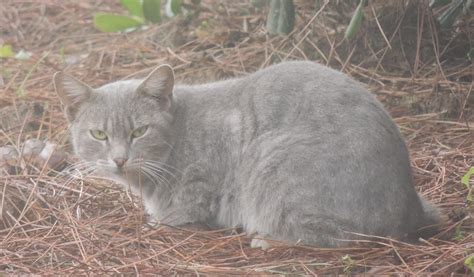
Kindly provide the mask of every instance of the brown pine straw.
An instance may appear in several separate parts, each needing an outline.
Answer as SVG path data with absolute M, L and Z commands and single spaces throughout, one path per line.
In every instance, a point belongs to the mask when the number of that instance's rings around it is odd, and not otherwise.
M 315 60 L 348 73 L 365 84 L 388 108 L 405 137 L 410 150 L 416 188 L 427 198 L 439 206 L 446 220 L 439 235 L 412 245 L 389 238 L 371 238 L 361 234 L 351 247 L 334 249 L 282 244 L 267 251 L 249 248 L 249 238 L 238 230 L 222 230 L 193 232 L 166 226 L 149 226 L 140 201 L 108 181 L 89 178 L 81 179 L 46 168 L 37 168 L 29 161 L 22 161 L 14 174 L 0 173 L 0 271 L 5 273 L 50 275 L 87 274 L 210 274 L 214 275 L 323 274 L 387 274 L 427 275 L 470 274 L 463 261 L 474 252 L 473 207 L 466 200 L 468 189 L 459 180 L 474 165 L 473 106 L 473 65 L 463 54 L 473 37 L 472 19 L 460 22 L 448 32 L 438 30 L 432 16 L 443 12 L 443 7 L 432 11 L 426 7 L 426 1 L 371 1 L 365 10 L 366 20 L 356 41 L 347 42 L 341 38 L 358 1 L 297 1 L 297 26 L 289 37 L 269 37 L 264 30 L 266 9 L 253 9 L 247 1 L 201 1 L 200 13 L 165 20 L 160 24 L 129 33 L 103 34 L 93 28 L 92 15 L 99 11 L 126 13 L 115 1 L 65 1 L 41 0 L 26 2 L 7 0 L 0 5 L 0 44 L 11 44 L 17 53 L 21 48 L 34 54 L 28 60 L 0 59 L 0 146 L 13 144 L 20 152 L 24 141 L 30 138 L 49 139 L 70 152 L 66 123 L 51 84 L 52 74 L 58 70 L 65 70 L 93 85 L 101 85 L 112 80 L 142 76 L 157 64 L 168 63 L 174 67 L 179 81 L 197 83 L 243 75 L 282 60 L 304 59 Z M 191 1 L 183 1 L 193 11 Z M 415 25 L 405 21 L 415 17 Z M 67 160 L 74 161 L 72 154 Z

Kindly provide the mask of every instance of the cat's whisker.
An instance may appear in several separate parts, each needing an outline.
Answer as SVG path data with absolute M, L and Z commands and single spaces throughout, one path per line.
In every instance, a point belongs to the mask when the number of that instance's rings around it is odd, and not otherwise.
M 161 182 L 167 181 L 169 185 L 169 181 L 163 176 L 158 173 L 162 173 L 161 172 L 157 172 L 152 168 L 151 168 L 145 164 L 144 160 L 140 159 L 139 159 L 128 165 L 125 169 L 125 171 L 136 171 L 139 173 L 145 173 L 146 177 L 150 179 L 155 185 L 159 185 L 156 182 L 155 178 L 160 178 Z
M 144 169 L 139 172 L 141 173 L 152 182 L 155 186 L 159 186 L 161 183 L 159 177 L 157 181 L 157 176 L 156 176 L 151 172 L 150 172 L 146 169 Z
M 169 181 L 163 176 L 154 171 L 150 168 L 145 166 L 142 166 L 140 172 L 144 173 L 150 179 L 151 179 L 154 184 L 158 186 L 160 184 L 164 184 L 171 192 L 172 188 L 172 187 Z M 156 182 L 159 181 L 159 183 Z
M 142 166 L 142 168 L 154 173 L 155 176 L 159 178 L 163 181 L 170 185 L 171 185 L 170 181 L 166 177 L 163 173 L 162 175 L 163 172 L 156 169 L 157 168 L 150 167 L 150 166 L 145 164 L 145 165 Z
M 131 167 L 135 167 L 139 168 L 146 167 L 154 171 L 158 174 L 164 178 L 169 182 L 168 177 L 167 179 L 164 175 L 166 174 L 170 176 L 179 184 L 179 180 L 175 174 L 169 170 L 160 166 L 163 163 L 157 163 L 153 161 L 148 160 L 138 159 L 132 164 L 128 166 Z
M 76 163 L 69 166 L 60 173 L 56 177 L 68 177 L 61 183 L 63 184 L 60 188 L 56 193 L 56 198 L 60 196 L 63 191 L 75 180 L 82 180 L 86 178 L 96 171 L 95 164 L 94 162 L 81 161 Z
M 82 164 L 82 168 L 74 168 L 72 173 L 70 170 L 68 173 L 69 177 L 66 181 L 66 185 L 69 182 L 73 182 L 71 181 L 75 179 L 78 180 L 82 180 L 86 178 L 96 171 L 97 170 L 93 163 L 89 163 L 91 164 L 83 165 Z
M 95 168 L 95 162 L 86 161 L 82 161 L 70 165 L 63 170 L 58 176 L 58 177 L 69 176 L 74 176 L 73 173 L 74 172 L 80 172 L 84 170 L 87 170 L 91 168 Z
M 177 181 L 179 181 L 178 177 L 172 172 L 164 167 L 162 166 L 166 166 L 166 164 L 158 162 L 152 161 L 145 161 L 144 163 L 147 165 L 157 169 L 164 172 L 168 174 L 172 177 Z
M 174 175 L 169 172 L 164 171 L 163 169 L 158 167 L 155 164 L 155 166 L 148 164 L 144 165 L 144 168 L 148 168 L 147 169 L 152 171 L 157 175 L 164 179 L 169 185 L 170 188 L 172 185 L 169 178 L 166 177 L 165 174 L 169 175 L 177 184 L 181 184 L 179 179 L 177 179 Z
M 81 166 L 83 164 L 88 163 L 85 161 L 80 161 L 69 165 L 61 171 L 59 175 L 65 175 L 69 174 L 70 171 L 76 168 Z
M 142 160 L 141 163 L 148 162 L 153 163 L 159 165 L 161 167 L 168 168 L 166 169 L 171 170 L 175 171 L 181 175 L 184 173 L 179 169 L 166 163 L 158 161 L 152 160 Z

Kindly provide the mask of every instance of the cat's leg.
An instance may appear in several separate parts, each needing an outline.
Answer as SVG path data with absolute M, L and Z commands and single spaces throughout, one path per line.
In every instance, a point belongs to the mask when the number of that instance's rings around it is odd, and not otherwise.
M 214 212 L 216 199 L 215 190 L 213 190 L 211 185 L 205 182 L 195 181 L 197 182 L 188 182 L 179 187 L 177 191 L 174 192 L 169 200 L 169 205 L 164 210 L 162 214 L 161 222 L 170 225 L 187 229 L 194 229 L 198 230 L 209 229 L 209 224 L 212 218 Z
M 207 224 L 203 222 L 197 222 L 193 223 L 189 223 L 176 226 L 177 227 L 181 229 L 183 229 L 193 231 L 206 231 L 211 230 L 211 227 Z
M 345 245 L 344 239 L 350 238 L 348 231 L 357 232 L 361 230 L 358 222 L 364 219 L 352 218 L 352 211 L 347 211 L 344 201 L 353 193 L 348 189 L 335 191 L 336 185 L 340 188 L 345 187 L 344 182 L 351 182 L 349 178 L 338 178 L 339 170 L 338 165 L 325 160 L 318 164 L 314 159 L 325 155 L 324 151 L 315 147 L 308 139 L 297 139 L 286 135 L 278 137 L 249 149 L 247 160 L 243 162 L 242 175 L 243 179 L 238 182 L 242 185 L 242 194 L 241 201 L 243 225 L 246 232 L 250 234 L 257 234 L 265 239 L 312 245 L 322 247 L 335 247 Z M 252 245 L 260 247 L 262 243 L 260 239 L 256 239 Z
M 270 228 L 266 228 L 262 225 L 254 226 L 257 234 L 251 239 L 251 248 L 260 248 L 266 250 L 274 246 L 273 240 L 291 244 L 306 245 L 310 245 L 320 247 L 340 247 L 348 244 L 350 235 L 344 230 L 349 230 L 352 228 L 341 222 L 338 222 L 332 218 L 322 217 L 318 215 L 307 215 L 295 213 L 290 220 L 277 222 L 278 227 Z

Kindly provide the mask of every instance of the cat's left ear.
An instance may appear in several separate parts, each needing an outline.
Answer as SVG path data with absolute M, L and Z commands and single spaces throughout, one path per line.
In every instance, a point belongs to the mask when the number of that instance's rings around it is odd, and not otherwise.
M 144 80 L 137 89 L 137 93 L 144 95 L 153 97 L 157 99 L 162 107 L 166 110 L 171 107 L 173 90 L 174 84 L 174 75 L 173 70 L 170 65 L 165 64 L 158 67 L 153 70 Z

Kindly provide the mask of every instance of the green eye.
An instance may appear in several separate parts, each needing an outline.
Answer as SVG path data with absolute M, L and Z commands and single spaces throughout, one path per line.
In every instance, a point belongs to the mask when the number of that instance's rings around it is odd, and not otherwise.
M 100 130 L 90 130 L 90 134 L 96 139 L 99 140 L 106 140 L 107 138 L 107 137 L 106 133 Z
M 148 128 L 148 126 L 143 126 L 141 127 L 140 127 L 134 130 L 131 135 L 133 139 L 134 138 L 137 138 L 143 136 L 146 132 Z

